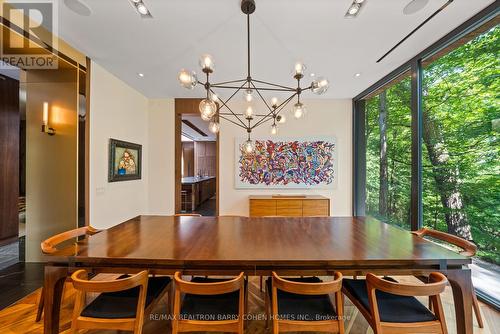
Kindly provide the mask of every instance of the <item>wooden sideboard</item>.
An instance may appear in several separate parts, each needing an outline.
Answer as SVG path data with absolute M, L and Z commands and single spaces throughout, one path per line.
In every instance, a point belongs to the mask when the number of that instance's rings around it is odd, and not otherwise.
M 326 197 L 314 195 L 308 196 L 288 196 L 282 195 L 279 196 L 265 195 L 259 196 L 249 196 L 249 213 L 250 217 L 267 216 L 289 216 L 293 217 L 310 216 L 330 216 L 330 199 Z

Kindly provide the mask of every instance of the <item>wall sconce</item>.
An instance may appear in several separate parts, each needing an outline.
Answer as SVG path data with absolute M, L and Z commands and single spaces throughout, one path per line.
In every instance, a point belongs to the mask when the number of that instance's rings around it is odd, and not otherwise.
M 54 129 L 48 125 L 49 115 L 49 106 L 48 102 L 44 102 L 43 105 L 42 124 L 42 132 L 46 133 L 49 135 L 55 135 L 55 129 Z

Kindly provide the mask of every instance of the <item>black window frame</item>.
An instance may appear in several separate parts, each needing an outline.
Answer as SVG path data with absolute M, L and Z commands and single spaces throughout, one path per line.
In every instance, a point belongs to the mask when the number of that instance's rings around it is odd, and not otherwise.
M 366 202 L 366 149 L 365 126 L 365 98 L 377 90 L 387 85 L 409 70 L 411 78 L 411 135 L 412 139 L 411 150 L 411 187 L 410 226 L 411 230 L 417 230 L 423 226 L 423 216 L 422 197 L 423 193 L 422 182 L 422 83 L 423 73 L 422 62 L 426 59 L 439 52 L 469 33 L 475 30 L 484 24 L 492 20 L 497 21 L 500 10 L 497 1 L 488 6 L 430 46 L 425 49 L 353 98 L 353 136 L 352 140 L 353 146 L 353 216 L 365 216 Z M 489 296 L 478 292 L 478 298 L 498 309 L 499 301 L 493 299 Z

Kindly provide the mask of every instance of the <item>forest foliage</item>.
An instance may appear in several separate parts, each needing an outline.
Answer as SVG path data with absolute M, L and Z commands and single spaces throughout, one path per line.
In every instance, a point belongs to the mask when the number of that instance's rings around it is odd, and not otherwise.
M 497 26 L 428 64 L 424 62 L 423 83 L 423 136 L 422 140 L 423 186 L 423 222 L 425 226 L 459 235 L 478 244 L 478 257 L 500 264 L 500 99 L 500 26 Z M 409 229 L 410 223 L 411 147 L 411 82 L 409 74 L 405 77 L 366 101 L 366 155 L 367 165 L 366 198 L 367 214 L 396 225 Z

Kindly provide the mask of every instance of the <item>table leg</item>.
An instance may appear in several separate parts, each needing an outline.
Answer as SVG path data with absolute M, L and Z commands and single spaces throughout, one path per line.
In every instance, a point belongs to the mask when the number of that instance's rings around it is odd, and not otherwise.
M 68 274 L 67 268 L 63 267 L 57 267 L 49 265 L 45 266 L 44 281 L 44 334 L 54 334 L 59 333 L 59 318 L 64 284 Z
M 457 334 L 473 334 L 472 304 L 472 290 L 471 271 L 468 269 L 448 270 L 446 274 L 452 288 L 454 300 L 457 330 Z

